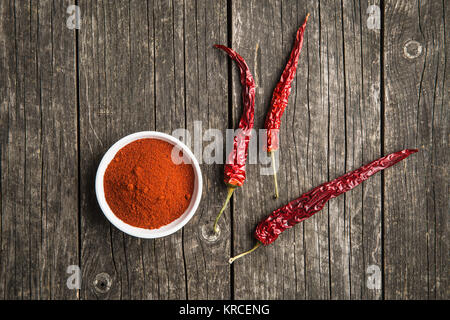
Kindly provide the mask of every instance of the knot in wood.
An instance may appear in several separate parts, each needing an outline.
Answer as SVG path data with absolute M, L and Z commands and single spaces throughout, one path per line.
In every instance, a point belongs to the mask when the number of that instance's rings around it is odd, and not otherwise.
M 206 241 L 209 242 L 216 242 L 220 237 L 221 231 L 220 226 L 221 225 L 217 224 L 217 232 L 214 232 L 213 228 L 211 223 L 206 223 L 208 224 L 203 224 L 201 227 L 201 238 Z
M 112 283 L 112 280 L 108 273 L 100 273 L 96 275 L 94 281 L 93 280 L 94 289 L 99 293 L 105 293 L 109 291 L 111 287 Z
M 403 48 L 405 58 L 410 59 L 410 60 L 418 58 L 422 53 L 423 49 L 423 47 L 418 41 L 412 40 L 410 40 L 406 42 Z

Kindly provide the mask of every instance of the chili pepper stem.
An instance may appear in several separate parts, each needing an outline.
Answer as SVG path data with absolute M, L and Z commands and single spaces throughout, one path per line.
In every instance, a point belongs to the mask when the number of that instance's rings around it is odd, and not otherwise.
M 228 192 L 227 197 L 223 206 L 220 211 L 215 220 L 214 226 L 213 228 L 215 233 L 217 233 L 218 232 L 217 227 L 218 222 L 222 214 L 227 206 L 228 203 L 235 189 L 235 187 L 228 187 Z
M 252 252 L 258 248 L 261 244 L 261 242 L 257 242 L 257 244 L 251 249 L 236 256 L 229 259 L 229 263 L 232 264 L 235 260 L 240 258 Z
M 275 161 L 275 151 L 271 150 L 273 151 L 270 151 L 272 166 L 273 170 L 273 174 L 275 187 L 275 198 L 278 198 L 279 196 L 277 180 L 276 170 Z

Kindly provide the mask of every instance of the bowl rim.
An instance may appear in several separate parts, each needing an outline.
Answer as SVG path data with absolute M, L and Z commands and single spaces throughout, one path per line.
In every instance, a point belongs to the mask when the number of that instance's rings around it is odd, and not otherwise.
M 123 137 L 113 144 L 106 152 L 103 156 L 98 166 L 95 179 L 95 190 L 97 201 L 104 215 L 115 227 L 123 232 L 135 237 L 148 239 L 164 237 L 174 233 L 182 228 L 188 223 L 195 213 L 198 208 L 202 195 L 202 186 L 203 182 L 201 170 L 197 159 L 190 149 L 182 142 L 178 139 L 168 134 L 155 131 L 140 131 Z M 117 217 L 107 203 L 105 196 L 103 182 L 106 169 L 119 150 L 130 143 L 137 140 L 151 138 L 162 140 L 170 143 L 181 148 L 183 152 L 187 155 L 194 169 L 194 175 L 195 175 L 193 196 L 188 207 L 182 215 L 170 223 L 157 229 L 148 229 L 136 227 L 128 224 Z

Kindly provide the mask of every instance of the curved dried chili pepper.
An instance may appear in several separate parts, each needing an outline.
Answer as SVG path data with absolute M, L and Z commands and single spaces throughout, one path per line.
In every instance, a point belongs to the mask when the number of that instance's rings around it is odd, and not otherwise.
M 233 50 L 222 45 L 214 45 L 214 47 L 221 49 L 227 53 L 237 64 L 240 70 L 240 79 L 242 87 L 243 113 L 240 120 L 238 133 L 234 136 L 233 149 L 228 156 L 224 171 L 224 181 L 228 188 L 228 192 L 226 200 L 215 221 L 214 226 L 214 231 L 217 232 L 217 224 L 231 197 L 236 187 L 242 186 L 246 177 L 245 165 L 248 154 L 248 147 L 254 122 L 255 88 L 255 82 L 247 64 L 243 58 Z
M 288 103 L 288 99 L 291 91 L 291 84 L 295 76 L 298 62 L 303 43 L 303 37 L 309 15 L 308 13 L 302 25 L 297 32 L 295 42 L 288 61 L 279 81 L 274 90 L 271 102 L 271 106 L 265 120 L 265 128 L 267 131 L 267 151 L 271 154 L 274 177 L 275 189 L 275 197 L 278 198 L 278 187 L 276 173 L 274 152 L 278 150 L 279 144 L 278 132 L 281 124 L 281 118 Z
M 256 228 L 254 235 L 258 242 L 254 248 L 235 257 L 230 259 L 230 263 L 239 258 L 253 251 L 261 245 L 268 245 L 275 241 L 283 231 L 310 217 L 319 211 L 323 209 L 327 201 L 340 195 L 354 188 L 374 174 L 395 164 L 412 154 L 418 151 L 417 149 L 406 149 L 401 151 L 387 155 L 331 181 L 323 184 L 313 189 L 282 207 L 273 211 L 269 216 L 260 222 Z

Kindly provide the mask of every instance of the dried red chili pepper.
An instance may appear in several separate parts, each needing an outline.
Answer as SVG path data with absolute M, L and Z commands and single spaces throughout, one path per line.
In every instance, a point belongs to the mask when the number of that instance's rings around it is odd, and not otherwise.
M 253 251 L 261 245 L 268 245 L 275 241 L 283 231 L 310 217 L 322 209 L 325 205 L 327 201 L 340 195 L 354 188 L 374 174 L 395 164 L 412 154 L 418 151 L 417 149 L 407 149 L 387 155 L 331 181 L 323 184 L 313 189 L 282 207 L 273 211 L 268 217 L 260 222 L 256 228 L 254 235 L 258 242 L 254 248 L 235 257 L 229 260 L 230 263 L 239 258 Z
M 298 62 L 303 43 L 303 37 L 309 15 L 308 13 L 302 25 L 297 32 L 295 42 L 288 61 L 279 81 L 274 90 L 269 111 L 266 116 L 265 124 L 265 128 L 267 131 L 267 151 L 271 154 L 274 177 L 275 189 L 275 197 L 278 198 L 278 187 L 276 173 L 274 152 L 279 149 L 279 142 L 278 133 L 281 123 L 281 118 L 288 103 L 288 99 L 291 91 L 291 84 L 295 76 Z
M 254 122 L 255 88 L 255 82 L 248 66 L 244 59 L 237 53 L 233 50 L 222 45 L 214 45 L 214 47 L 221 49 L 227 53 L 237 64 L 240 70 L 240 79 L 242 87 L 243 113 L 240 120 L 238 133 L 234 136 L 233 149 L 228 156 L 224 171 L 224 181 L 228 188 L 228 192 L 226 200 L 221 210 L 217 216 L 214 225 L 214 231 L 217 232 L 217 224 L 231 197 L 236 187 L 242 186 L 246 177 L 245 165 L 248 154 L 248 147 Z

